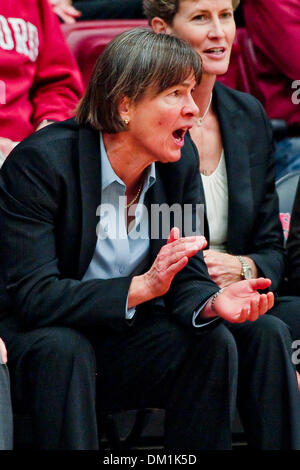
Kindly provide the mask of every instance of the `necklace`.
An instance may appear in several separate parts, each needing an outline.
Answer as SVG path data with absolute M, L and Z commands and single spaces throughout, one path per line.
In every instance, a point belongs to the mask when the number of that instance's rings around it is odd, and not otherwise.
M 201 127 L 206 116 L 209 110 L 212 100 L 212 93 L 211 93 L 209 102 L 207 107 L 202 117 L 200 117 L 196 118 L 197 124 L 200 128 Z
M 143 184 L 142 182 L 139 187 L 138 191 L 134 198 L 133 198 L 129 204 L 125 205 L 126 210 L 127 209 L 133 205 L 138 198 L 140 194 Z

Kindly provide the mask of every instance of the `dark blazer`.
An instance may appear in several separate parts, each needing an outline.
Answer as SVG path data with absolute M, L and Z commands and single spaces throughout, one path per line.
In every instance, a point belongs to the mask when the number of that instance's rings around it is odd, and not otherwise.
M 275 189 L 275 163 L 273 156 L 272 134 L 264 111 L 260 103 L 250 95 L 236 91 L 217 82 L 214 89 L 213 98 L 213 105 L 217 112 L 219 120 L 225 156 L 228 182 L 228 226 L 227 249 L 229 253 L 236 255 L 246 255 L 252 258 L 258 267 L 262 275 L 272 280 L 271 290 L 277 290 L 284 276 L 285 264 L 285 258 L 283 246 L 283 236 L 279 217 L 278 198 Z M 205 197 L 201 179 L 200 190 L 200 200 L 205 203 Z M 209 230 L 206 220 L 206 236 L 209 241 Z
M 80 128 L 73 119 L 50 126 L 31 136 L 16 147 L 1 169 L 0 182 L 0 205 L 1 261 L 4 267 L 4 276 L 11 308 L 24 327 L 31 328 L 53 325 L 63 325 L 81 328 L 104 325 L 117 329 L 129 328 L 124 315 L 130 281 L 130 277 L 105 280 L 96 279 L 83 282 L 81 280 L 92 258 L 96 244 L 97 208 L 101 202 L 101 176 L 99 134 L 88 126 Z M 147 193 L 147 204 L 178 203 L 182 204 L 198 202 L 199 192 L 198 159 L 188 141 L 187 151 L 178 164 L 156 164 L 157 181 Z M 201 252 L 191 259 L 183 271 L 177 275 L 165 299 L 167 305 L 175 319 L 191 328 L 193 311 L 219 288 L 210 280 Z M 149 266 L 166 240 L 151 240 Z

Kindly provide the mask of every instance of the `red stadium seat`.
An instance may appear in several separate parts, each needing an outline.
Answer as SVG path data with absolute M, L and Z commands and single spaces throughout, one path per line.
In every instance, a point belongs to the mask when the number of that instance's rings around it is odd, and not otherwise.
M 80 22 L 87 24 L 88 22 L 87 28 L 78 27 L 67 30 L 66 39 L 69 46 L 74 55 L 78 65 L 82 74 L 84 85 L 87 86 L 95 63 L 100 54 L 102 53 L 106 45 L 117 35 L 127 30 L 140 26 L 146 27 L 147 25 L 146 21 L 142 20 L 120 20 L 100 21 Z
M 83 21 L 79 21 L 73 24 L 62 24 L 61 27 L 64 34 L 67 39 L 69 34 L 74 31 L 84 30 L 97 29 L 101 31 L 104 29 L 120 27 L 127 27 L 127 29 L 138 27 L 148 27 L 148 23 L 147 20 L 141 19 L 126 19 L 122 20 L 118 19 L 112 20 L 97 20 Z

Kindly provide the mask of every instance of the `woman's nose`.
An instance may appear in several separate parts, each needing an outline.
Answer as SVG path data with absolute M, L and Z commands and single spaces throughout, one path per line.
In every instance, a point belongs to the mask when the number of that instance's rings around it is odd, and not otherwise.
M 194 100 L 191 95 L 190 97 L 188 97 L 184 107 L 183 108 L 183 114 L 186 115 L 197 116 L 199 113 L 199 109 Z
M 217 19 L 213 19 L 210 25 L 210 28 L 208 33 L 208 37 L 212 38 L 215 37 L 219 37 L 217 38 L 224 37 L 225 35 L 223 27 L 223 26 L 219 18 L 215 18 Z

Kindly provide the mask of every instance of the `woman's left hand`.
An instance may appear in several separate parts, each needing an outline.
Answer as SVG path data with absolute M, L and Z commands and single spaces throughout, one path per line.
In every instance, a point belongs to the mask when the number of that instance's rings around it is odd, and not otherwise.
M 236 256 L 225 253 L 219 252 L 210 249 L 203 251 L 204 259 L 206 263 L 209 274 L 212 280 L 221 288 L 226 287 L 232 284 L 241 280 L 241 269 L 242 267 L 240 262 Z M 246 258 L 246 260 L 251 266 L 253 274 L 253 278 L 257 278 L 257 270 L 254 262 L 250 258 Z

